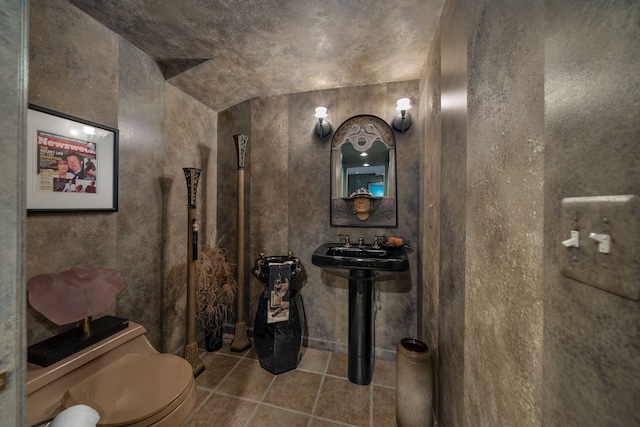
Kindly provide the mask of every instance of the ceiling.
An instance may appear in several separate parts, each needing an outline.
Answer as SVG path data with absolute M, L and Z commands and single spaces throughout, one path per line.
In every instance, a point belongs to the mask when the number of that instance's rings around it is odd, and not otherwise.
M 418 79 L 421 74 L 444 0 L 404 0 L 396 2 L 377 0 L 68 0 L 73 4 L 157 60 L 167 81 L 215 110 L 220 111 L 251 98 L 361 85 Z

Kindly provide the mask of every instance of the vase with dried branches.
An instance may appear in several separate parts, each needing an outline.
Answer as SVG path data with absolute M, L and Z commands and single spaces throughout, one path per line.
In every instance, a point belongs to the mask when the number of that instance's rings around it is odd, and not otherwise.
M 207 351 L 214 351 L 222 347 L 223 326 L 233 308 L 238 288 L 234 275 L 233 265 L 228 262 L 228 250 L 220 247 L 219 243 L 215 246 L 207 245 L 201 250 L 199 258 L 196 264 L 197 277 L 196 282 L 196 316 L 205 331 Z

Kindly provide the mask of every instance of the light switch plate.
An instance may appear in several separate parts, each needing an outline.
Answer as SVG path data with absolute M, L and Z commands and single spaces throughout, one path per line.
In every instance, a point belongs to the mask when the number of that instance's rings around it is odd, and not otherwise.
M 578 197 L 564 198 L 561 202 L 561 214 L 560 235 L 557 239 L 561 257 L 561 271 L 563 275 L 587 284 L 624 297 L 636 300 L 640 299 L 640 198 L 635 195 L 617 195 L 613 196 Z M 588 236 L 592 233 L 610 235 L 610 253 L 600 253 L 598 242 Z M 571 231 L 579 231 L 579 247 L 566 247 L 560 243 L 571 236 Z

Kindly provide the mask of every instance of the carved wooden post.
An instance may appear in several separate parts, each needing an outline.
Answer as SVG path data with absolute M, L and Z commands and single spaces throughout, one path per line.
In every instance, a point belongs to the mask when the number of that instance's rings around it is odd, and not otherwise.
M 243 352 L 252 346 L 247 335 L 245 322 L 244 307 L 245 302 L 244 291 L 245 287 L 244 278 L 244 209 L 244 174 L 245 152 L 248 139 L 246 135 L 239 134 L 233 136 L 237 152 L 238 168 L 238 208 L 237 241 L 238 254 L 237 257 L 237 281 L 238 285 L 237 306 L 235 333 L 232 341 L 230 350 L 234 352 Z
M 196 191 L 201 170 L 196 168 L 183 168 L 187 184 L 188 196 L 188 241 L 187 264 L 187 330 L 186 343 L 184 351 L 184 358 L 191 364 L 194 376 L 198 376 L 205 369 L 203 364 L 199 357 L 195 331 L 196 311 L 196 271 L 195 262 L 198 258 L 198 236 L 199 226 L 196 217 Z

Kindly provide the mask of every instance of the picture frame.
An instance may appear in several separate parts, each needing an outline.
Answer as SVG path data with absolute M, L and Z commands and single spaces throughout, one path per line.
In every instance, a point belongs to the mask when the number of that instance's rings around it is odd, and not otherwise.
M 118 151 L 119 133 L 117 129 L 54 111 L 29 103 L 27 119 L 27 191 L 26 200 L 28 212 L 75 212 L 98 211 L 114 212 L 118 210 Z

